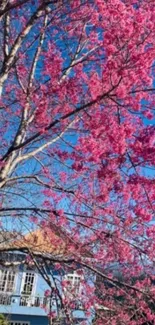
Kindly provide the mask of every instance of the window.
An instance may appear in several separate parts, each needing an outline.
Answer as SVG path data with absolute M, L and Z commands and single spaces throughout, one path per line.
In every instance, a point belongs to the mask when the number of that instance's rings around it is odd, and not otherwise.
M 66 279 L 69 283 L 67 287 L 67 290 L 70 291 L 74 288 L 74 293 L 77 294 L 79 293 L 80 289 L 80 284 L 81 276 L 80 276 L 76 273 L 72 273 L 74 274 L 68 274 L 66 277 Z
M 24 275 L 24 277 L 22 283 L 21 293 L 27 295 L 32 295 L 34 290 L 35 279 L 35 275 L 34 273 L 26 272 Z
M 15 281 L 15 271 L 4 270 L 0 270 L 0 290 L 1 292 L 12 293 L 14 289 Z
M 9 325 L 30 325 L 30 322 L 16 321 L 13 321 L 9 322 Z
M 9 295 L 5 293 L 6 294 L 0 294 L 0 305 L 11 305 L 12 298 L 11 295 Z

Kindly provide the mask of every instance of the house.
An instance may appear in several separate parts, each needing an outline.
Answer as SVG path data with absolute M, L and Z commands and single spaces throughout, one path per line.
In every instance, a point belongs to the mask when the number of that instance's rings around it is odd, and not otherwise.
M 4 314 L 8 319 L 10 325 L 29 325 L 68 324 L 65 313 L 60 307 L 60 302 L 56 297 L 56 283 L 60 283 L 60 274 L 51 264 L 45 265 L 39 264 L 39 255 L 52 254 L 52 256 L 67 256 L 66 248 L 63 239 L 54 234 L 49 234 L 40 230 L 37 230 L 24 236 L 13 233 L 3 233 L 0 237 L 0 314 Z M 68 292 L 74 291 L 76 297 L 81 287 L 80 280 L 80 276 L 75 269 L 71 269 L 65 273 L 61 274 L 61 281 L 63 277 L 69 283 Z M 79 324 L 86 319 L 84 310 L 83 310 L 79 303 L 76 303 L 72 312 L 73 324 Z M 36 252 L 36 263 L 27 257 L 26 250 Z M 53 315 L 55 311 L 55 319 L 49 322 L 48 314 Z M 38 271 L 37 262 L 40 268 Z M 47 284 L 51 282 L 51 286 Z

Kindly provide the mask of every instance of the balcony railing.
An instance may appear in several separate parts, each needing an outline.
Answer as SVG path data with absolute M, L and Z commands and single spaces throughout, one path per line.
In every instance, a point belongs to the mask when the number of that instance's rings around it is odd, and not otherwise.
M 22 295 L 21 297 L 20 295 L 20 300 L 19 304 L 20 306 L 35 307 L 49 308 L 50 306 L 50 298 L 45 297 L 33 296 Z
M 55 304 L 54 300 L 49 299 L 51 298 L 45 297 L 36 296 L 20 295 L 14 295 L 4 294 L 0 294 L 0 305 L 3 305 L 8 306 L 12 304 L 16 303 L 20 306 L 27 307 L 38 307 L 47 309 L 50 308 L 50 303 L 51 305 L 55 305 Z
M 12 297 L 9 295 L 3 294 L 1 295 L 0 296 L 0 305 L 11 305 L 11 303 Z

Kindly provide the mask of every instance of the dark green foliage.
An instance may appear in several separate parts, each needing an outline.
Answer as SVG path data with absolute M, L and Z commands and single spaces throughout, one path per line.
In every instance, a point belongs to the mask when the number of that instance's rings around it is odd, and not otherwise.
M 8 321 L 4 315 L 2 314 L 0 314 L 0 325 L 9 325 Z

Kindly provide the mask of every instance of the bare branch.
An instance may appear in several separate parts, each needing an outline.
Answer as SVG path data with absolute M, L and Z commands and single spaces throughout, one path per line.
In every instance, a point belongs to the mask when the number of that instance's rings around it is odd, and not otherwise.
M 33 81 L 36 68 L 39 57 L 41 50 L 42 45 L 43 45 L 45 34 L 45 30 L 47 26 L 48 20 L 48 14 L 45 14 L 44 24 L 43 25 L 42 32 L 40 33 L 40 37 L 38 46 L 34 56 L 33 62 L 31 67 L 29 77 L 27 90 L 27 94 L 30 94 L 30 89 L 31 91 Z
M 9 54 L 9 30 L 10 20 L 9 13 L 7 13 L 4 18 L 4 56 L 5 60 L 6 60 Z
M 5 14 L 9 12 L 9 11 L 18 7 L 30 1 L 31 0 L 22 0 L 17 3 L 8 4 L 8 0 L 2 0 L 2 3 L 0 7 L 0 18 Z

